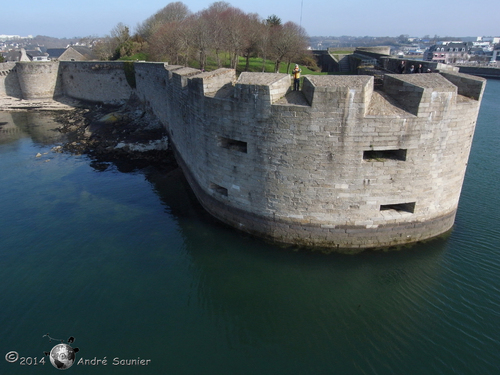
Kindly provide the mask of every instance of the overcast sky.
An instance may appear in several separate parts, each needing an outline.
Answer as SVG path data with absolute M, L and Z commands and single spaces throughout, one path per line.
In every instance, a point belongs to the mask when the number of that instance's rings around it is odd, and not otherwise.
M 420 37 L 425 35 L 452 36 L 500 36 L 500 0 L 477 0 L 468 2 L 453 0 L 418 0 L 414 1 L 374 0 L 340 1 L 312 0 L 234 0 L 227 2 L 247 13 L 256 13 L 264 19 L 273 14 L 277 15 L 283 22 L 292 21 L 303 26 L 309 36 L 397 36 L 404 34 Z M 22 0 L 3 2 L 1 9 L 0 34 L 27 36 L 28 35 L 43 35 L 61 38 L 81 37 L 90 35 L 103 36 L 109 34 L 112 28 L 120 22 L 130 27 L 132 33 L 138 24 L 168 4 L 171 1 L 151 0 L 142 1 L 120 0 L 88 0 L 80 2 L 64 0 Z M 193 13 L 204 9 L 214 2 L 205 0 L 187 0 L 183 2 Z

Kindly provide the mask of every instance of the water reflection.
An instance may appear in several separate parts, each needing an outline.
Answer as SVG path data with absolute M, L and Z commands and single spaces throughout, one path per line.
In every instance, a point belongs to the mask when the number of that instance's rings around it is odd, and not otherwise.
M 494 373 L 498 368 L 500 298 L 498 288 L 498 234 L 492 235 L 498 224 L 496 179 L 495 150 L 489 142 L 498 138 L 498 120 L 488 129 L 478 124 L 478 147 L 474 148 L 457 220 L 457 228 L 448 240 L 436 240 L 397 252 L 348 255 L 318 253 L 275 246 L 234 230 L 214 220 L 197 203 L 179 169 L 167 174 L 150 169 L 125 175 L 111 167 L 101 174 L 92 169 L 86 157 L 51 156 L 50 164 L 32 156 L 40 147 L 30 148 L 30 142 L 13 142 L 23 153 L 7 153 L 10 146 L 2 148 L 1 203 L 4 235 L 0 237 L 0 280 L 5 287 L 0 297 L 4 327 L 2 334 L 4 343 L 33 356 L 48 349 L 46 343 L 33 339 L 46 333 L 76 336 L 82 357 L 107 356 L 153 358 L 152 365 L 140 373 L 266 374 L 367 373 L 396 374 Z M 14 114 L 15 120 L 0 111 L 2 129 L 11 129 L 14 136 L 32 136 L 39 145 L 56 133 L 36 126 L 40 113 Z M 109 373 L 109 368 L 92 368 L 92 373 Z M 88 369 L 76 365 L 71 371 L 84 374 Z M 121 368 L 122 373 L 137 373 L 138 369 Z M 490 108 L 496 114 L 496 104 Z
M 61 125 L 54 120 L 54 113 L 46 112 L 4 112 L 0 111 L 0 144 L 7 144 L 23 138 L 30 137 L 34 143 L 41 145 L 49 145 L 61 142 L 65 139 L 64 135 L 57 130 L 57 127 Z
M 272 355 L 287 355 L 295 366 L 304 366 L 302 353 L 307 352 L 307 357 L 318 359 L 318 371 L 324 371 L 325 359 L 332 355 L 350 357 L 352 361 L 367 361 L 366 356 L 361 354 L 370 348 L 392 351 L 396 344 L 402 352 L 420 342 L 424 346 L 429 324 L 424 313 L 430 297 L 438 282 L 442 268 L 442 260 L 447 248 L 446 240 L 437 240 L 396 253 L 365 253 L 352 256 L 337 254 L 326 255 L 305 250 L 295 252 L 272 245 L 231 229 L 209 217 L 197 203 L 181 173 L 178 169 L 168 176 L 154 175 L 148 176 L 168 211 L 177 218 L 179 229 L 185 242 L 185 250 L 191 259 L 193 276 L 192 293 L 200 307 L 224 336 L 228 346 L 251 348 L 260 352 L 263 347 L 279 345 L 282 349 Z M 402 369 L 410 366 L 406 357 L 395 354 L 394 362 Z M 272 361 L 271 354 L 262 354 L 262 361 Z M 349 364 L 345 370 L 352 370 Z

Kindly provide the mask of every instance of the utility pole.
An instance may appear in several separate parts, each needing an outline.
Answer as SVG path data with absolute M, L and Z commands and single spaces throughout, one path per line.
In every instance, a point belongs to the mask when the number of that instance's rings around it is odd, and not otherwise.
M 302 14 L 303 4 L 303 0 L 301 0 L 301 4 L 300 19 L 299 25 L 301 28 L 302 18 Z

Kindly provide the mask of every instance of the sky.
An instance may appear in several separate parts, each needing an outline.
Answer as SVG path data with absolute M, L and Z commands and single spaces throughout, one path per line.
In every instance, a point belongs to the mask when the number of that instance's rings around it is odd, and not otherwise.
M 417 37 L 430 36 L 500 36 L 500 25 L 497 20 L 500 13 L 500 0 L 478 0 L 467 2 L 456 0 L 419 0 L 415 1 L 373 0 L 341 1 L 319 0 L 234 0 L 227 2 L 247 13 L 256 13 L 263 18 L 276 14 L 283 22 L 292 21 L 302 26 L 309 36 L 397 36 L 404 34 Z M 132 32 L 142 22 L 172 1 L 150 0 L 141 1 L 113 0 L 88 0 L 81 2 L 62 0 L 20 0 L 3 2 L 1 9 L 0 35 L 42 35 L 60 38 L 67 38 L 92 36 L 105 36 L 120 22 L 128 26 Z M 201 0 L 182 1 L 193 13 L 208 8 L 215 1 Z

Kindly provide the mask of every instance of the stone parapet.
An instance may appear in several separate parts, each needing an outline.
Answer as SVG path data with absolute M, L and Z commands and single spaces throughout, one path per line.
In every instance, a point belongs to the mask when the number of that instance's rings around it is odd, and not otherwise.
M 386 75 L 384 78 L 384 92 L 391 96 L 406 110 L 415 116 L 424 117 L 428 116 L 432 109 L 431 106 L 438 105 L 437 112 L 442 112 L 441 110 L 453 104 L 456 99 L 457 93 L 457 87 L 449 81 L 439 74 L 402 74 L 400 75 Z
M 303 91 L 306 99 L 315 111 L 337 112 L 342 111 L 345 118 L 350 115 L 349 111 L 355 110 L 354 116 L 363 115 L 368 107 L 373 89 L 373 77 L 365 76 L 304 76 Z
M 398 67 L 401 63 L 401 61 L 405 61 L 406 65 L 406 69 L 405 73 L 409 73 L 410 66 L 413 65 L 416 67 L 421 63 L 426 73 L 428 68 L 433 72 L 441 72 L 445 71 L 452 72 L 457 72 L 460 70 L 458 68 L 451 65 L 429 61 L 416 60 L 404 58 L 399 58 L 393 57 L 387 56 L 389 57 L 379 57 L 379 62 L 384 69 L 393 72 L 398 72 Z
M 276 96 L 287 95 L 289 77 L 245 75 L 236 82 L 233 95 L 202 97 L 184 109 L 177 121 L 169 122 L 172 139 L 193 188 L 203 205 L 216 217 L 242 230 L 283 242 L 341 248 L 378 247 L 407 243 L 435 236 L 450 229 L 456 211 L 479 105 L 477 100 L 462 95 L 465 85 L 483 87 L 484 81 L 472 78 L 461 83 L 451 72 L 448 79 L 438 74 L 414 76 L 390 76 L 381 93 L 373 90 L 373 77 L 327 77 L 305 76 L 303 93 L 305 105 L 280 104 L 269 95 L 273 82 L 283 82 L 282 92 Z M 189 80 L 211 79 L 194 75 Z M 374 104 L 385 109 L 382 113 L 373 108 Z
M 241 230 L 275 241 L 332 248 L 369 248 L 399 245 L 427 239 L 448 231 L 453 225 L 466 168 L 485 80 L 451 71 L 442 74 L 386 75 L 382 89 L 375 90 L 373 76 L 305 76 L 302 92 L 290 92 L 291 76 L 284 74 L 244 73 L 237 79 L 234 71 L 225 69 L 208 72 L 160 63 L 134 63 L 135 88 L 131 87 L 123 65 L 73 62 L 63 64 L 61 89 L 64 94 L 88 100 L 104 100 L 125 98 L 133 93 L 152 110 L 166 128 L 180 164 L 200 202 L 212 215 Z
M 236 72 L 232 69 L 219 69 L 212 72 L 199 73 L 190 80 L 190 89 L 192 92 L 201 96 L 207 96 L 226 95 L 227 91 L 232 89 L 236 81 Z
M 480 80 L 467 74 L 460 73 L 454 72 L 442 72 L 441 75 L 457 87 L 457 93 L 464 96 L 480 101 L 482 97 L 484 90 L 484 80 Z
M 500 68 L 498 67 L 485 67 L 463 66 L 457 66 L 456 69 L 458 69 L 460 73 L 462 73 L 477 76 L 488 78 L 494 78 L 499 79 L 500 77 Z

